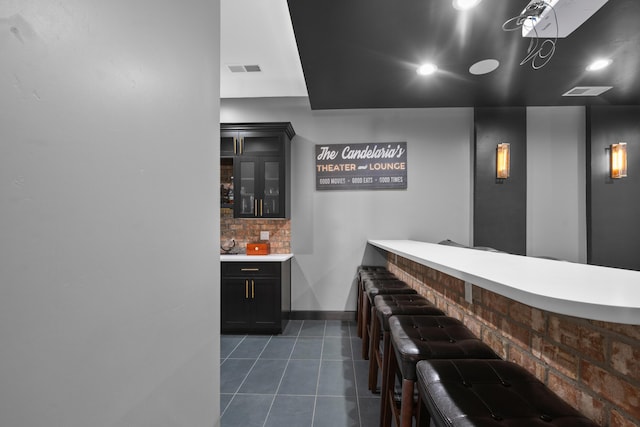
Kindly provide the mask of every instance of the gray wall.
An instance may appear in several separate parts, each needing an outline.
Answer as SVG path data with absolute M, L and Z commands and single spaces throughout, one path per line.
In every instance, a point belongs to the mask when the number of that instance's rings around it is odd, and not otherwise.
M 548 256 L 586 264 L 586 159 L 585 136 L 585 107 L 528 107 L 527 112 L 527 156 L 529 166 L 527 170 L 527 255 L 538 256 Z
M 54 426 L 215 426 L 218 417 L 219 347 L 217 235 L 219 226 L 216 194 L 219 99 L 219 1 L 200 0 L 183 2 L 70 0 L 12 0 L 0 2 L 0 300 L 0 425 L 15 427 Z
M 272 98 L 268 99 L 221 99 L 221 122 L 291 121 L 297 134 L 292 145 L 293 158 L 292 247 L 293 254 L 293 310 L 354 310 L 355 306 L 353 278 L 357 264 L 375 258 L 376 252 L 365 250 L 366 239 L 413 239 L 435 242 L 448 238 L 470 245 L 472 232 L 472 183 L 473 109 L 424 109 L 312 111 L 306 98 Z M 575 158 L 573 169 L 567 169 L 556 160 L 549 159 L 548 141 L 561 143 L 570 154 L 578 152 L 584 148 L 584 115 L 582 109 L 564 108 L 553 109 L 551 116 L 543 110 L 529 109 L 527 118 L 535 124 L 527 127 L 528 151 L 528 178 L 535 187 L 527 205 L 528 250 L 534 255 L 548 255 L 580 262 L 585 253 L 584 228 L 584 190 L 584 164 Z M 314 145 L 322 143 L 383 142 L 407 140 L 409 182 L 407 191 L 363 191 L 323 192 L 314 190 Z M 550 180 L 530 170 L 549 162 L 545 169 L 562 182 L 559 190 L 557 180 Z M 574 217 L 573 227 L 556 227 L 555 221 L 568 221 Z M 574 195 L 558 204 L 560 191 Z M 553 223 L 554 232 L 544 231 L 547 220 Z M 551 219 L 548 213 L 555 209 Z

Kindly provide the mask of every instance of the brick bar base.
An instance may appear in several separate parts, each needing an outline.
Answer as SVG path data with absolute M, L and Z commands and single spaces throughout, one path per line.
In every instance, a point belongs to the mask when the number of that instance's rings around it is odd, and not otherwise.
M 460 320 L 504 359 L 513 361 L 528 370 L 571 405 L 600 425 L 607 427 L 640 427 L 640 325 L 627 325 L 582 319 L 553 313 L 531 307 L 473 285 L 473 305 L 464 300 L 464 281 L 393 254 L 387 254 L 387 268 L 449 315 Z M 607 292 L 607 285 L 603 283 L 603 292 Z

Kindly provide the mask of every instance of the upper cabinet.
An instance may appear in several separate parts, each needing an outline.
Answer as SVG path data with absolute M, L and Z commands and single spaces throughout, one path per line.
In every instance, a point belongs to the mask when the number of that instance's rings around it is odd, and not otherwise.
M 259 123 L 221 124 L 221 206 L 233 208 L 235 218 L 289 218 L 290 211 L 290 143 L 295 133 L 290 123 Z

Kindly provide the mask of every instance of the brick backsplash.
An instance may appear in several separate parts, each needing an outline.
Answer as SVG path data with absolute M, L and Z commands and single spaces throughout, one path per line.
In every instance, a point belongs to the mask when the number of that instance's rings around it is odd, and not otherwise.
M 290 220 L 286 219 L 242 219 L 234 218 L 232 209 L 220 208 L 220 239 L 221 245 L 226 247 L 228 243 L 233 239 L 237 242 L 234 251 L 240 247 L 244 253 L 247 243 L 260 241 L 260 231 L 269 231 L 270 235 L 269 241 L 271 253 L 278 254 L 291 253 L 290 244 L 291 235 L 290 230 Z
M 506 360 L 510 360 L 527 369 L 567 402 L 600 425 L 607 427 L 640 427 L 640 325 L 627 325 L 576 318 L 534 308 L 473 285 L 473 304 L 468 303 L 464 298 L 464 281 L 401 257 L 389 253 L 387 260 L 388 269 L 434 303 L 449 315 L 460 319 L 478 336 Z

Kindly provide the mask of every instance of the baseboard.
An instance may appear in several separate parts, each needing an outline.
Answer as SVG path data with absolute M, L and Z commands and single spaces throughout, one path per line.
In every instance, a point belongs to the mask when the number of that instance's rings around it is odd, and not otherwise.
M 356 321 L 356 311 L 291 311 L 289 319 L 294 320 L 327 320 Z

